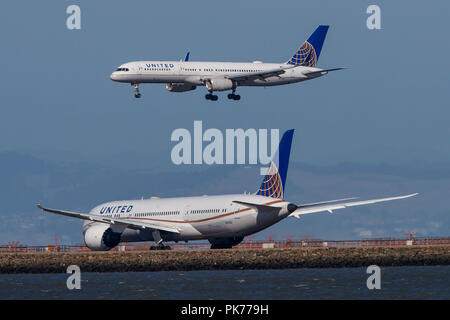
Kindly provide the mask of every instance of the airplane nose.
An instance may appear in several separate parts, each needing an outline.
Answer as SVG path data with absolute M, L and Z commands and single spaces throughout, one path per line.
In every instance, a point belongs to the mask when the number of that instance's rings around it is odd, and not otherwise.
M 117 75 L 116 72 L 112 72 L 110 76 L 110 79 L 114 81 L 117 79 Z

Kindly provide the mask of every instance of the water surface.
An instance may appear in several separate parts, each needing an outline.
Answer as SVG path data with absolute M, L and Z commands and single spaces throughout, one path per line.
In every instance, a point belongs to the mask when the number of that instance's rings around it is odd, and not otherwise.
M 263 270 L 192 271 L 186 272 L 172 271 L 156 272 L 102 273 L 81 273 L 81 290 L 69 290 L 65 283 L 70 274 L 0 274 L 0 299 L 450 299 L 450 266 L 431 266 L 427 267 L 381 267 L 381 290 L 367 290 L 366 282 L 369 275 L 364 268 Z

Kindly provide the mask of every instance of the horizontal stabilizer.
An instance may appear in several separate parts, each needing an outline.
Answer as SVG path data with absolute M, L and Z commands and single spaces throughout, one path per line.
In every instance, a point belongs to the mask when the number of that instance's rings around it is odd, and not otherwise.
M 335 68 L 331 69 L 325 69 L 317 71 L 307 72 L 302 73 L 306 76 L 311 77 L 313 77 L 327 74 L 328 72 L 342 70 L 347 69 L 345 68 Z
M 265 211 L 275 211 L 280 210 L 280 207 L 275 207 L 267 205 L 251 203 L 240 201 L 231 201 L 234 203 L 242 205 L 247 207 L 253 209 L 257 210 L 258 212 Z

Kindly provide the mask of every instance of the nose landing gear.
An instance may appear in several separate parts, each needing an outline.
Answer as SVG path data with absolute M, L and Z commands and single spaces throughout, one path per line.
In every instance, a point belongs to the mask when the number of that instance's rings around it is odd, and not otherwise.
M 139 98 L 141 97 L 141 93 L 139 91 L 139 83 L 131 83 L 132 86 L 134 86 L 134 94 L 135 98 Z

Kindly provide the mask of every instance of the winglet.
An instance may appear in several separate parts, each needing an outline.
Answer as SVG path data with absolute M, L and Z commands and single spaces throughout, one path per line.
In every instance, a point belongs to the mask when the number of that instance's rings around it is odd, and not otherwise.
M 190 53 L 191 52 L 187 52 L 187 53 L 184 60 L 185 62 L 189 61 Z

